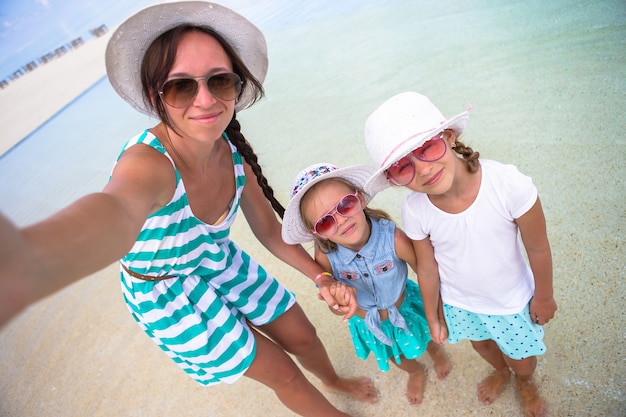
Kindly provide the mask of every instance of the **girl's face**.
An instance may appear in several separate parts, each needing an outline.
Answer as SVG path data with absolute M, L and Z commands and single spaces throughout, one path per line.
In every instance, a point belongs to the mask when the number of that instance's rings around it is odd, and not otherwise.
M 235 100 L 222 100 L 209 92 L 205 78 L 213 75 L 232 71 L 231 61 L 222 47 L 214 38 L 204 33 L 196 31 L 191 31 L 183 35 L 179 42 L 174 63 L 168 75 L 168 80 L 179 78 L 194 78 L 198 80 L 198 91 L 193 100 L 186 107 L 176 108 L 165 104 L 171 122 L 182 136 L 200 141 L 213 141 L 219 139 L 233 117 L 235 104 Z
M 413 191 L 424 193 L 431 195 L 441 195 L 446 193 L 452 189 L 455 177 L 459 168 L 465 169 L 462 162 L 454 153 L 451 148 L 456 138 L 454 131 L 445 130 L 444 140 L 446 144 L 446 151 L 442 158 L 433 162 L 425 162 L 418 159 L 411 154 L 408 156 L 414 164 L 415 174 L 413 180 L 405 186 Z
M 354 250 L 358 250 L 364 246 L 369 239 L 370 233 L 370 226 L 362 209 L 352 217 L 345 217 L 336 212 L 337 205 L 343 197 L 350 194 L 354 194 L 355 190 L 346 184 L 340 181 L 333 181 L 332 179 L 321 182 L 307 192 L 301 203 L 302 207 L 302 212 L 307 223 L 314 225 L 324 216 L 328 214 L 332 214 L 337 224 L 337 230 L 331 237 L 319 236 L 322 238 L 327 239 L 337 244 Z M 358 197 L 361 203 L 361 207 L 364 207 L 364 200 L 359 192 Z

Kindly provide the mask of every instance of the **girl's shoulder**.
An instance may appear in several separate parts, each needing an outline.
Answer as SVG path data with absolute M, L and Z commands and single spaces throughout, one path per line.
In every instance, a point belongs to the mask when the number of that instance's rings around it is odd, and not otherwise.
M 376 233 L 393 232 L 396 228 L 396 224 L 393 220 L 382 218 L 375 218 L 368 216 L 369 219 L 372 225 L 372 234 Z
M 517 166 L 512 164 L 505 163 L 489 159 L 484 159 L 480 158 L 480 164 L 482 168 L 490 172 L 516 174 L 521 174 L 521 173 Z
M 537 198 L 538 192 L 536 187 L 533 182 L 531 177 L 521 173 L 515 165 L 502 163 L 490 160 L 480 161 L 483 168 L 483 186 L 485 189 L 484 193 L 501 202 L 508 212 L 514 218 L 518 218 L 524 213 L 533 205 Z
M 403 200 L 401 204 L 401 210 L 403 214 L 407 211 L 411 211 L 412 208 L 425 207 L 429 205 L 430 203 L 427 193 L 416 192 L 412 191 L 411 193 L 406 196 Z
M 524 183 L 532 182 L 531 177 L 522 173 L 517 166 L 487 159 L 481 159 L 480 161 L 483 172 L 483 177 L 492 182 L 500 184 L 507 184 L 515 186 L 521 182 Z

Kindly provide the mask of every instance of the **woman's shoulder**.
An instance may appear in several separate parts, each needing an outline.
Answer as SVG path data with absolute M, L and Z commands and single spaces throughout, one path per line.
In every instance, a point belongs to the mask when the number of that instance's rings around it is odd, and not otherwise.
M 150 169 L 146 167 L 151 166 L 158 171 L 162 170 L 168 166 L 172 166 L 176 172 L 175 164 L 171 157 L 167 152 L 166 149 L 155 134 L 150 129 L 146 129 L 139 133 L 129 140 L 124 146 L 117 159 L 115 166 L 119 165 L 122 159 L 128 164 L 134 165 L 141 161 L 142 164 L 145 164 L 144 169 Z
M 146 129 L 135 135 L 125 143 L 120 154 L 120 156 L 129 149 L 136 145 L 142 144 L 149 146 L 153 148 L 161 153 L 166 153 L 165 149 L 160 141 L 150 129 Z

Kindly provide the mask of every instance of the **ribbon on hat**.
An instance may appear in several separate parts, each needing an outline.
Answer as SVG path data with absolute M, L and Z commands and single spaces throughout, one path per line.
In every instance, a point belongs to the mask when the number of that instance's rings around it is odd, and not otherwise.
M 406 139 L 402 141 L 391 150 L 387 156 L 382 162 L 380 165 L 381 169 L 383 167 L 396 150 L 403 146 L 406 143 L 412 139 L 416 137 L 435 130 L 437 129 L 435 128 L 426 131 L 417 133 L 412 135 Z M 444 120 L 440 122 L 440 125 L 442 125 L 448 120 Z

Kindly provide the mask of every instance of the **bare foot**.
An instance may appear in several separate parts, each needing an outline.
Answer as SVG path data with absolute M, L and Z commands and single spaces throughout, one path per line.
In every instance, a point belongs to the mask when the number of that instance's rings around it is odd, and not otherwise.
M 510 369 L 507 367 L 500 370 L 495 370 L 482 381 L 478 385 L 477 393 L 480 401 L 485 404 L 492 404 L 503 390 L 510 377 L 511 373 Z
M 379 398 L 379 393 L 374 384 L 370 379 L 364 377 L 352 378 L 342 378 L 340 377 L 335 385 L 331 386 L 329 385 L 325 385 L 326 389 L 331 392 L 346 394 L 361 401 L 365 401 L 371 403 L 376 403 Z
M 452 363 L 451 365 L 450 359 L 444 347 L 440 345 L 433 343 L 433 347 L 429 346 L 428 352 L 432 359 L 434 363 L 434 368 L 436 372 L 438 379 L 442 380 L 446 378 L 449 374 L 452 368 Z
M 525 417 L 545 417 L 548 415 L 547 404 L 540 396 L 537 387 L 532 379 L 525 379 L 516 377 L 515 380 L 518 393 L 521 399 Z
M 407 385 L 406 397 L 410 405 L 416 406 L 422 403 L 424 391 L 425 379 L 425 375 L 424 366 L 418 363 L 418 369 L 414 372 L 409 374 Z

